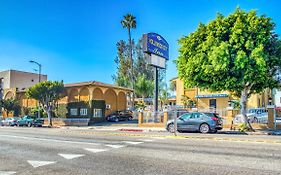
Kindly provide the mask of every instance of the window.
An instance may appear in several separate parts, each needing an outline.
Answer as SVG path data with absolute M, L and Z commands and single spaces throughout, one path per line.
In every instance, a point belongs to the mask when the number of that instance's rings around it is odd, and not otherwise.
M 94 109 L 93 112 L 93 117 L 102 117 L 102 109 Z
M 191 114 L 189 113 L 182 115 L 180 118 L 185 121 L 189 119 L 191 116 Z
M 78 114 L 78 110 L 76 108 L 72 108 L 71 110 L 70 108 L 70 115 L 73 116 L 77 116 Z
M 86 108 L 81 108 L 80 111 L 80 115 L 83 116 L 87 116 L 88 112 L 88 109 Z
M 200 113 L 193 113 L 191 117 L 193 119 L 201 118 L 200 117 Z

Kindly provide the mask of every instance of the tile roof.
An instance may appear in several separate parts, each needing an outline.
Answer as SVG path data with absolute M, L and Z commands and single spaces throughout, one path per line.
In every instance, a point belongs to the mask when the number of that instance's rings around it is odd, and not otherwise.
M 71 87 L 84 86 L 93 85 L 97 86 L 110 87 L 120 89 L 131 91 L 133 91 L 132 89 L 123 87 L 110 84 L 100 82 L 96 81 L 88 81 L 86 82 L 80 82 L 67 84 L 63 85 L 67 88 L 67 87 Z

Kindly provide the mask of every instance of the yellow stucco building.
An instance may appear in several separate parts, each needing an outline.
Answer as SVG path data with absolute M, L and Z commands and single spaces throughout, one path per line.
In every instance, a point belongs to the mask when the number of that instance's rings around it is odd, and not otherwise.
M 58 106 L 64 107 L 66 111 L 66 116 L 59 116 L 61 117 L 78 118 L 82 117 L 91 118 L 95 121 L 105 121 L 105 116 L 117 110 L 124 110 L 131 106 L 131 101 L 130 97 L 133 90 L 131 89 L 94 81 L 89 82 L 83 82 L 79 83 L 65 84 L 65 88 L 64 97 L 58 101 Z M 18 99 L 21 107 L 28 108 L 36 107 L 38 104 L 36 100 L 27 98 L 24 90 L 21 91 L 16 88 L 12 88 L 8 89 L 4 89 L 4 99 L 14 98 Z
M 178 78 L 175 78 L 171 80 L 175 85 L 176 93 L 176 104 L 180 106 L 184 106 L 183 105 L 182 97 L 185 96 L 189 97 L 192 100 L 196 102 L 198 110 L 214 110 L 224 116 L 226 115 L 227 108 L 229 105 L 229 101 L 237 99 L 230 92 L 226 91 L 216 92 L 212 92 L 204 90 L 202 90 L 199 88 L 185 88 L 184 86 L 184 82 Z M 269 89 L 267 89 L 262 93 L 258 94 L 254 94 L 248 99 L 247 108 L 253 108 L 266 107 L 268 104 L 268 100 L 271 94 Z

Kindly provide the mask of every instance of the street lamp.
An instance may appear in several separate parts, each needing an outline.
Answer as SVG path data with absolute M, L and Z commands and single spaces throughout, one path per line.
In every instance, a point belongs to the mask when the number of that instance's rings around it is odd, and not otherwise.
M 41 69 L 42 65 L 39 63 L 35 61 L 32 60 L 28 62 L 33 63 L 37 65 L 38 65 L 39 69 L 38 76 L 38 81 L 40 84 L 41 80 Z M 38 118 L 40 118 L 40 103 L 38 99 Z
M 28 62 L 32 63 L 37 64 L 39 68 L 38 79 L 39 77 L 39 82 L 41 82 L 41 69 L 42 65 L 35 61 L 32 60 Z

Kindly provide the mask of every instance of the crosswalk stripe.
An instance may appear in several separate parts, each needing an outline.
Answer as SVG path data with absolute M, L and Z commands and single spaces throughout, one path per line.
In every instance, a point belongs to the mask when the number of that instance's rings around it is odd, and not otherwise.
M 16 174 L 16 172 L 10 171 L 0 171 L 0 175 L 9 175 Z
M 91 152 L 96 153 L 107 151 L 107 149 L 101 149 L 87 148 L 83 148 L 86 150 Z
M 105 145 L 105 146 L 113 148 L 121 148 L 126 146 L 124 145 L 115 145 L 107 144 L 109 145 Z
M 40 161 L 28 160 L 27 162 L 35 168 L 47 165 L 57 163 L 54 161 Z
M 72 159 L 84 156 L 84 154 L 57 154 L 60 156 L 64 158 L 69 160 Z
M 145 139 L 138 139 L 139 141 L 148 142 L 153 142 L 155 140 Z
M 138 144 L 142 144 L 144 142 L 140 142 L 130 141 L 122 141 L 125 143 L 134 145 Z

